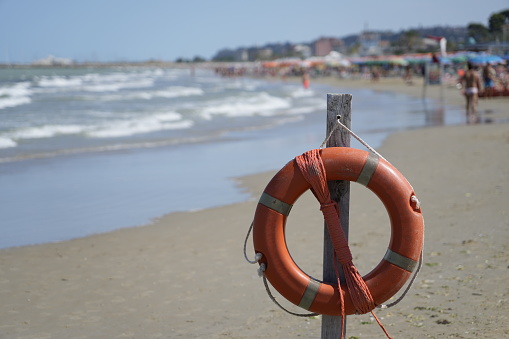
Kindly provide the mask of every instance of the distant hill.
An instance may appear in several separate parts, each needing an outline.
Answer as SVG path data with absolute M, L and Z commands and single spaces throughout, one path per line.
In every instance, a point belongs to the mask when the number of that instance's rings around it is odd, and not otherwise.
M 448 50 L 455 50 L 463 48 L 468 39 L 468 31 L 467 27 L 436 26 L 426 28 L 422 27 L 399 31 L 400 32 L 388 31 L 368 31 L 377 35 L 380 41 L 384 41 L 386 46 L 383 50 L 384 53 L 391 54 L 417 52 L 425 52 L 420 44 L 416 44 L 415 50 L 409 50 L 408 43 L 408 36 L 413 36 L 421 40 L 427 36 L 435 36 L 446 37 L 448 44 Z M 298 57 L 303 55 L 296 51 L 295 46 L 307 46 L 312 54 L 314 54 L 315 43 L 318 39 L 310 42 L 294 43 L 289 42 L 279 43 L 268 43 L 262 46 L 258 46 L 240 47 L 236 49 L 223 49 L 217 52 L 212 60 L 217 61 L 245 61 L 266 60 L 284 57 Z M 365 32 L 357 34 L 340 37 L 327 37 L 333 39 L 342 40 L 342 45 L 340 52 L 348 55 L 360 43 L 361 37 Z

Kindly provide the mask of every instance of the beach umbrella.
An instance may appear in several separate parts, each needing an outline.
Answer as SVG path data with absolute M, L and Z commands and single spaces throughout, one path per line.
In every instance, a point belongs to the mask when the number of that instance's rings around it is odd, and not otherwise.
M 431 61 L 431 58 L 408 58 L 410 59 L 406 59 L 409 64 L 422 64 L 427 63 Z
M 282 58 L 274 60 L 274 61 L 278 63 L 280 67 L 301 66 L 300 65 L 302 61 L 300 58 L 296 58 L 290 57 L 288 58 Z
M 476 53 L 468 52 L 459 52 L 452 54 L 448 54 L 447 57 L 448 58 L 454 63 L 460 63 L 467 62 L 469 58 L 473 57 L 473 56 L 477 55 Z
M 352 57 L 354 58 L 350 58 L 349 60 L 352 64 L 359 65 L 364 63 L 365 59 L 366 58 L 356 57 Z
M 480 54 L 473 56 L 468 59 L 469 62 L 476 65 L 493 64 L 505 63 L 504 59 L 496 55 Z
M 403 58 L 399 57 L 395 57 L 387 60 L 387 63 L 392 64 L 390 65 L 405 66 L 409 64 L 409 62 Z
M 264 62 L 262 63 L 262 67 L 267 68 L 275 68 L 279 66 L 280 65 L 276 62 L 272 61 L 267 61 L 269 62 Z
M 408 65 L 408 61 L 403 58 L 399 57 L 395 57 L 389 56 L 391 57 L 382 57 L 372 58 L 359 62 L 360 64 L 371 65 L 387 65 L 404 66 Z
M 440 63 L 445 65 L 449 65 L 452 64 L 452 59 L 449 57 L 440 57 L 439 60 L 440 58 Z
M 342 60 L 337 61 L 337 64 L 340 66 L 346 67 L 350 67 L 352 64 L 349 60 L 345 59 L 340 59 Z
M 400 57 L 404 58 L 409 64 L 420 64 L 427 63 L 431 61 L 431 53 L 412 53 L 410 54 L 405 54 Z

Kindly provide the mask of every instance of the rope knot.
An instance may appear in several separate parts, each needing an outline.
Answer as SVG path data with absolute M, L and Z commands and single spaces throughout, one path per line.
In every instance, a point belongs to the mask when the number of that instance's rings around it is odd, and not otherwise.
M 333 201 L 328 201 L 330 202 L 320 204 L 320 209 L 324 214 L 324 211 L 327 211 L 331 209 L 329 208 L 334 208 L 334 212 L 338 214 L 339 210 L 339 208 L 337 202 Z

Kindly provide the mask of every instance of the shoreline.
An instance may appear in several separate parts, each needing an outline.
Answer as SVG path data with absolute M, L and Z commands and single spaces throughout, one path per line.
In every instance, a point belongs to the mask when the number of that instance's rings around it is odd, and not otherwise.
M 192 212 L 176 212 L 158 218 L 148 225 L 124 229 L 69 241 L 0 250 L 0 293 L 2 297 L 0 332 L 8 338 L 114 338 L 175 337 L 198 338 L 270 338 L 319 337 L 321 318 L 298 318 L 286 314 L 270 301 L 256 272 L 256 265 L 247 265 L 242 254 L 242 244 L 253 215 L 259 195 L 275 172 L 271 171 L 243 177 L 236 180 L 252 197 L 246 202 Z M 509 123 L 431 127 L 392 133 L 378 150 L 402 172 L 413 186 L 422 203 L 426 227 L 423 269 L 406 298 L 395 309 L 375 311 L 391 335 L 398 338 L 487 337 L 502 337 L 509 334 L 508 314 L 500 310 L 509 306 L 509 290 L 505 281 L 508 275 L 509 245 L 509 216 L 505 206 L 509 185 L 507 152 L 509 148 Z M 363 275 L 378 263 L 388 243 L 388 226 L 385 210 L 368 190 L 352 185 L 351 226 L 351 243 L 355 263 Z M 288 243 L 295 260 L 307 273 L 314 275 L 321 270 L 322 219 L 314 198 L 306 193 L 297 203 L 289 220 Z M 348 316 L 347 335 L 362 338 L 382 337 L 383 333 L 368 315 Z M 508 100 L 497 99 L 479 101 L 479 110 L 504 121 L 509 117 Z M 381 79 L 380 83 L 360 82 L 355 85 L 382 90 L 400 86 L 401 92 L 420 93 L 417 85 L 405 87 L 401 79 Z M 461 103 L 463 99 L 457 90 L 447 89 L 445 104 Z M 350 81 L 334 80 L 340 89 Z M 308 225 L 320 225 L 318 232 Z M 248 255 L 253 251 L 248 243 Z

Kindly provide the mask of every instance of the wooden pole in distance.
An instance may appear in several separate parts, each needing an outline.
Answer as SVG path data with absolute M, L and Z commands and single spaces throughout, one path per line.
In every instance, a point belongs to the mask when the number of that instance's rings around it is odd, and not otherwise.
M 339 114 L 342 123 L 349 128 L 351 127 L 351 106 L 352 94 L 327 94 L 327 120 L 326 137 L 333 131 L 337 124 L 337 117 Z M 338 202 L 340 213 L 340 224 L 348 240 L 349 220 L 350 181 L 330 181 L 328 184 L 332 200 Z M 337 281 L 334 267 L 334 249 L 326 225 L 325 225 L 324 237 L 323 282 L 334 283 Z M 342 316 L 332 316 L 322 315 L 322 326 L 321 339 L 336 339 L 340 337 L 342 322 Z M 326 147 L 350 147 L 350 136 L 348 132 L 341 128 L 337 128 L 326 143 Z M 342 285 L 344 282 L 343 272 L 338 262 Z

